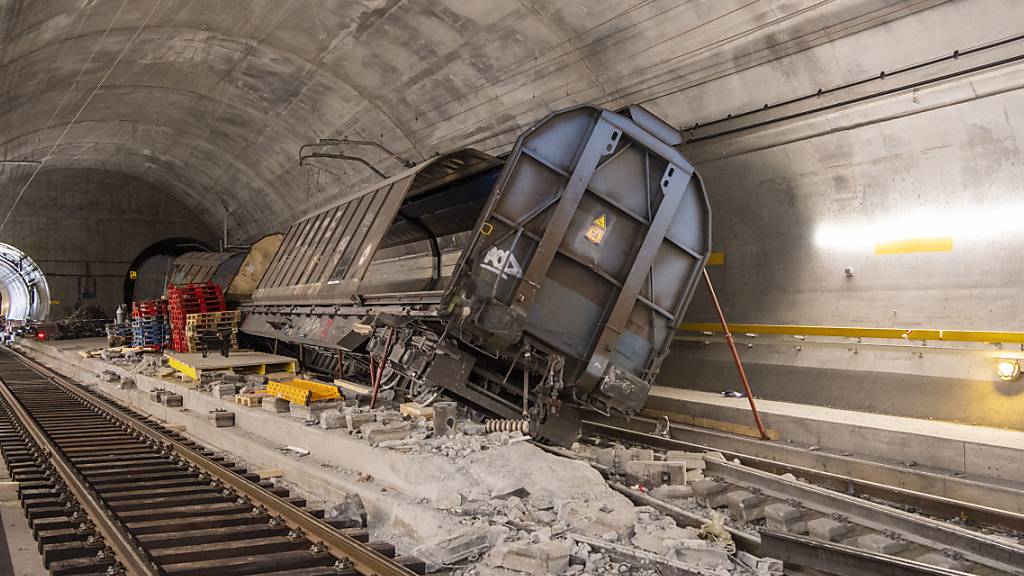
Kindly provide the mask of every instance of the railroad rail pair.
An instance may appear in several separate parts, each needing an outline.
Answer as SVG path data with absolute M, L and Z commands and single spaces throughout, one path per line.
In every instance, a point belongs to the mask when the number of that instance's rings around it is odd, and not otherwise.
M 305 501 L 201 447 L 147 417 L 64 378 L 10 349 L 0 349 L 0 449 L 13 478 L 19 482 L 19 495 L 48 570 L 55 575 L 102 574 L 201 576 L 205 575 L 232 576 L 271 574 L 287 576 L 411 576 L 424 573 L 424 563 L 412 557 L 398 557 L 390 543 L 370 543 L 367 530 L 352 520 L 325 520 L 323 510 L 307 510 Z
M 810 456 L 793 447 L 772 444 L 674 424 L 666 431 L 655 420 L 636 418 L 629 420 L 588 415 L 584 420 L 584 432 L 599 438 L 657 450 L 722 451 L 728 461 L 708 460 L 705 475 L 726 485 L 724 493 L 738 489 L 762 497 L 766 503 L 781 502 L 805 512 L 805 519 L 824 517 L 841 520 L 852 529 L 837 542 L 818 540 L 807 535 L 764 529 L 756 533 L 731 528 L 738 548 L 754 554 L 780 558 L 790 566 L 798 566 L 832 574 L 853 575 L 927 575 L 950 576 L 967 574 L 950 566 L 956 566 L 973 574 L 1024 574 L 1024 543 L 1016 541 L 1024 531 L 1024 515 L 1013 508 L 1021 503 L 1024 492 L 1013 487 L 988 484 L 970 479 L 941 476 L 933 472 L 909 470 L 852 458 L 812 454 L 822 461 L 817 469 L 785 462 L 803 457 L 806 464 Z M 653 505 L 683 525 L 699 526 L 705 518 L 613 482 L 611 486 L 641 505 Z M 876 533 L 900 544 L 887 553 L 857 545 L 857 537 Z M 745 441 L 757 443 L 757 449 L 771 454 L 771 458 L 752 456 L 743 450 Z M 940 485 L 943 492 L 964 495 L 964 501 L 936 494 Z M 858 471 L 860 477 L 829 471 L 847 468 Z M 780 476 L 788 473 L 801 480 Z

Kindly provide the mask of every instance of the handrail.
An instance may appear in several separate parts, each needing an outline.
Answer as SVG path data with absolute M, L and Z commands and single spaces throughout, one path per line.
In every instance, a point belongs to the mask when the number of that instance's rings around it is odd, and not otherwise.
M 958 342 L 1003 343 L 1024 343 L 1024 332 L 997 331 L 948 330 L 925 328 L 887 328 L 791 325 L 755 324 L 740 324 L 730 323 L 730 329 L 735 333 L 766 335 L 818 336 L 850 338 L 867 338 L 924 341 L 928 340 Z M 722 333 L 719 323 L 708 323 L 684 323 L 677 326 L 680 332 L 712 333 Z

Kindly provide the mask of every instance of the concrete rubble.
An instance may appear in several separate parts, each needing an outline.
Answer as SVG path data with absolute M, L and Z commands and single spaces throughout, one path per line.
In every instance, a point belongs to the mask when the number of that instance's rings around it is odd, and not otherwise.
M 368 525 L 374 539 L 395 542 L 401 552 L 424 559 L 431 570 L 446 569 L 459 576 L 633 575 L 694 574 L 721 576 L 736 574 L 769 574 L 748 561 L 738 562 L 734 545 L 724 528 L 699 529 L 681 526 L 652 507 L 639 507 L 609 486 L 601 472 L 627 481 L 658 499 L 696 507 L 707 488 L 718 497 L 714 480 L 704 478 L 705 461 L 722 455 L 678 452 L 660 455 L 649 449 L 575 447 L 580 459 L 570 459 L 544 451 L 521 432 L 487 432 L 484 424 L 445 416 L 446 436 L 434 435 L 434 406 L 392 403 L 371 411 L 364 400 L 352 399 L 305 406 L 269 395 L 247 408 L 234 403 L 235 395 L 262 391 L 268 377 L 214 372 L 191 384 L 192 390 L 231 405 L 208 412 L 211 423 L 232 429 L 226 418 L 252 410 L 286 420 L 301 419 L 317 432 L 374 447 L 382 464 L 373 469 L 337 470 L 358 488 L 340 501 L 327 502 L 329 517 L 343 519 L 354 525 Z M 176 378 L 168 378 L 160 361 L 145 359 L 135 373 L 163 385 L 140 386 L 153 402 L 179 407 L 183 395 L 176 393 Z M 734 504 L 763 522 L 766 516 L 777 522 L 794 522 L 791 514 L 767 507 L 753 495 Z M 320 451 L 332 443 L 310 437 L 308 443 L 281 446 L 277 449 L 295 459 L 321 461 Z M 108 379 L 119 374 L 110 369 Z

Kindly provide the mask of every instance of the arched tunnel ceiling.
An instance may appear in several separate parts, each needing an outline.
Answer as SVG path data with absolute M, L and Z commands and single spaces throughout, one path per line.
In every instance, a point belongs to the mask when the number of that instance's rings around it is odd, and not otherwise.
M 708 120 L 922 60 L 1000 33 L 967 26 L 955 34 L 910 44 L 899 52 L 878 49 L 890 39 L 908 34 L 907 16 L 921 16 L 913 26 L 927 29 L 930 18 L 975 17 L 965 2 L 942 0 L 663 0 L 345 0 L 257 0 L 234 2 L 175 0 L 0 0 L 0 159 L 47 159 L 43 170 L 85 167 L 123 172 L 154 183 L 197 210 L 212 225 L 218 225 L 226 207 L 240 235 L 249 237 L 282 228 L 337 188 L 374 179 L 363 167 L 326 163 L 312 186 L 310 169 L 297 166 L 298 147 L 322 136 L 374 140 L 415 161 L 467 144 L 496 154 L 508 148 L 522 127 L 551 110 L 586 100 L 612 107 L 641 102 L 677 126 Z M 358 152 L 388 173 L 399 165 L 374 152 Z

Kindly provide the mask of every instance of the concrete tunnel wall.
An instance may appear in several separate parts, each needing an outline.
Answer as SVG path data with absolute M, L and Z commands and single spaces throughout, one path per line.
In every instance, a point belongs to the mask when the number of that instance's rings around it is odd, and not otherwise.
M 51 301 L 49 319 L 58 320 L 66 316 L 78 303 L 95 305 L 111 316 L 122 300 L 124 280 L 130 263 L 144 248 L 157 241 L 180 234 L 209 242 L 217 237 L 196 214 L 162 191 L 145 182 L 116 173 L 77 168 L 41 173 L 31 184 L 0 234 L 0 241 L 13 245 L 28 254 L 44 273 L 49 287 Z M 8 193 L 0 204 L 0 209 L 5 215 L 10 206 L 13 194 Z M 17 179 L 5 188 L 9 190 L 24 181 Z
M 50 153 L 46 171 L 78 167 L 123 173 L 165 191 L 215 229 L 229 208 L 233 242 L 243 242 L 280 229 L 337 194 L 375 179 L 362 167 L 328 161 L 313 169 L 296 166 L 297 147 L 321 136 L 376 140 L 414 161 L 467 144 L 497 155 L 508 150 L 520 130 L 553 109 L 591 101 L 612 108 L 640 102 L 678 128 L 724 118 L 1021 34 L 1022 5 L 1015 0 L 893 0 L 750 2 L 731 0 L 620 2 L 406 1 L 198 3 L 170 0 L 106 2 L 0 0 L 0 152 L 4 158 L 35 158 Z M 725 265 L 712 270 L 732 322 L 1022 330 L 1024 323 L 1014 292 L 1022 277 L 1015 229 L 988 238 L 952 236 L 952 251 L 881 256 L 814 242 L 821 225 L 856 225 L 906 214 L 960 213 L 966 203 L 984 214 L 1012 213 L 1021 184 L 1021 65 L 1008 62 L 997 76 L 985 71 L 882 98 L 886 80 L 864 85 L 873 95 L 860 103 L 759 128 L 747 128 L 683 148 L 703 175 L 714 207 L 714 246 L 725 253 Z M 914 355 L 883 369 L 880 353 L 757 348 L 745 352 L 760 395 L 954 419 L 1003 414 L 985 422 L 1014 424 L 1022 400 L 1018 390 L 994 385 L 991 357 Z M 666 365 L 660 384 L 718 390 L 737 386 L 721 347 L 679 346 Z M 398 170 L 398 162 L 367 151 L 358 152 L 386 172 Z M 691 306 L 691 320 L 710 319 L 703 296 Z M 930 68 L 933 80 L 956 64 Z

